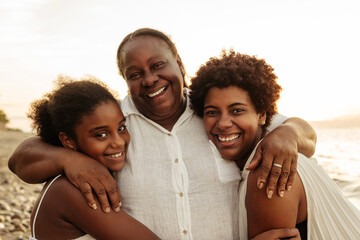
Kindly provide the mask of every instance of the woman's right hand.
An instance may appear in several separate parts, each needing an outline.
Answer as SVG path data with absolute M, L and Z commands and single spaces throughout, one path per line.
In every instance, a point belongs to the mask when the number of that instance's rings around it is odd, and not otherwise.
M 269 240 L 286 239 L 301 240 L 300 234 L 297 228 L 283 228 L 279 229 L 275 229 L 264 232 L 259 234 L 253 238 L 251 239 L 254 240 Z
M 91 158 L 83 154 L 79 153 L 77 157 L 76 161 L 67 161 L 63 167 L 66 176 L 72 184 L 76 186 L 81 191 L 87 202 L 90 207 L 94 209 L 98 207 L 94 198 L 94 192 L 97 197 L 101 205 L 102 210 L 106 213 L 110 212 L 111 208 L 116 212 L 120 211 L 121 199 L 119 189 L 115 180 L 108 170 L 102 164 Z

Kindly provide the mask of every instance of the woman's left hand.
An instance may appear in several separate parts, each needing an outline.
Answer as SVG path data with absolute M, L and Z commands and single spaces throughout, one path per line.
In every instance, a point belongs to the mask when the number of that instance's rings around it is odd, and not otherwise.
M 247 169 L 252 170 L 256 168 L 261 163 L 261 169 L 259 177 L 257 181 L 257 186 L 261 189 L 267 182 L 267 189 L 266 191 L 268 198 L 271 198 L 277 186 L 277 192 L 280 197 L 284 197 L 285 189 L 290 190 L 293 183 L 297 167 L 298 147 L 298 137 L 297 133 L 292 126 L 282 124 L 267 135 L 264 138 L 257 148 L 251 163 Z

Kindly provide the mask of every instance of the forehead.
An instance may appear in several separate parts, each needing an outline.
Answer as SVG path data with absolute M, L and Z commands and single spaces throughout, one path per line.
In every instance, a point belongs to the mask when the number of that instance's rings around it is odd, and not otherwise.
M 122 58 L 126 57 L 125 58 L 126 61 L 129 56 L 136 57 L 140 57 L 149 55 L 154 54 L 167 54 L 172 53 L 169 46 L 168 45 L 165 41 L 160 38 L 152 36 L 146 36 L 148 35 L 144 36 L 138 36 L 133 39 L 129 40 L 123 47 L 121 54 Z
M 209 90 L 206 95 L 205 100 L 205 104 L 210 105 L 230 105 L 234 103 L 252 104 L 251 100 L 248 94 L 248 92 L 241 88 L 236 86 L 231 86 L 224 88 L 220 88 L 214 87 L 210 89 Z
M 96 125 L 101 124 L 102 124 L 116 120 L 117 121 L 120 119 L 124 118 L 124 116 L 118 104 L 112 101 L 106 101 L 108 102 L 103 102 L 96 106 L 92 112 L 87 115 L 83 116 L 82 120 L 82 124 Z

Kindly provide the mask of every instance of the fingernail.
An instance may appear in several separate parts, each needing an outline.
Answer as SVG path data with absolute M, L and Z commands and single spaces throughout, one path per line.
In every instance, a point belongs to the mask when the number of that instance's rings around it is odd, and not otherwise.
M 267 196 L 269 200 L 270 198 L 271 200 L 273 193 L 272 189 L 271 191 L 270 189 Z
M 110 212 L 110 207 L 106 207 L 105 212 L 108 213 Z
M 287 189 L 289 192 L 291 190 L 292 186 L 288 186 Z
M 119 202 L 119 207 L 123 206 L 122 205 L 122 202 Z
M 261 189 L 263 188 L 264 184 L 265 183 L 261 182 L 258 184 L 258 188 Z
M 280 191 L 279 195 L 281 196 L 279 197 L 284 197 L 284 191 Z
M 119 212 L 120 211 L 120 207 L 116 207 L 115 210 L 115 212 Z
M 90 206 L 95 210 L 97 209 L 97 207 L 96 203 L 94 203 Z

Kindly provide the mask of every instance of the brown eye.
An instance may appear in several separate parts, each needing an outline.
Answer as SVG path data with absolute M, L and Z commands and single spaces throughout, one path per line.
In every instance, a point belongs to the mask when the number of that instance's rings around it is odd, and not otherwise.
M 136 80 L 141 77 L 141 73 L 139 72 L 133 72 L 135 73 L 131 73 L 127 78 L 127 80 Z
M 164 61 L 160 61 L 156 63 L 155 62 L 154 67 L 155 69 L 159 68 L 165 64 L 165 62 Z
M 119 132 L 122 132 L 126 130 L 127 129 L 126 125 L 122 125 L 124 126 L 120 126 L 118 129 Z
M 105 138 L 107 135 L 107 133 L 103 132 L 99 133 L 94 137 L 101 138 Z
M 206 111 L 205 110 L 204 115 L 209 116 L 215 116 L 217 113 L 217 111 L 213 110 L 208 110 L 210 111 Z

